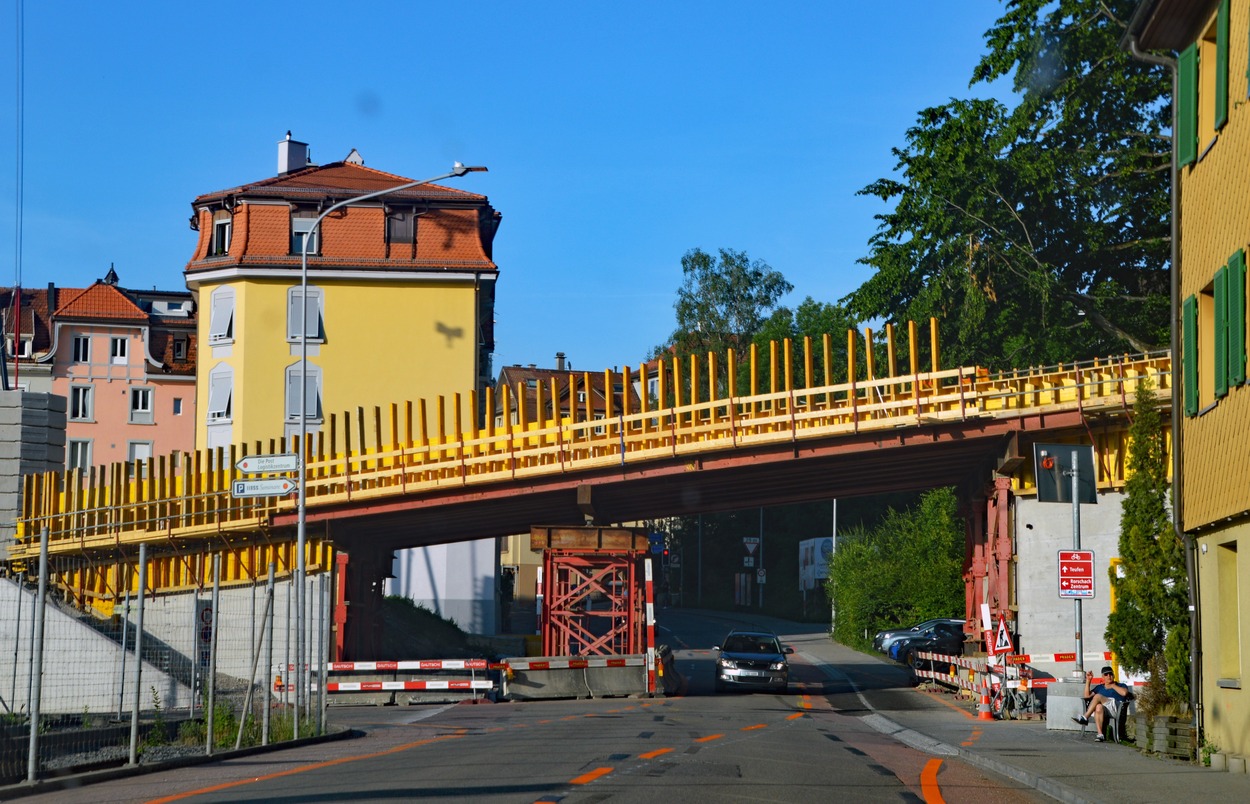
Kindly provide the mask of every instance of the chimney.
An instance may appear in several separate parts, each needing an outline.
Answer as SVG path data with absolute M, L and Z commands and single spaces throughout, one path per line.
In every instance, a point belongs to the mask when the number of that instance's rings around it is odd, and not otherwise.
M 557 352 L 555 356 L 556 362 L 556 371 L 565 371 L 565 361 L 566 355 L 562 352 Z
M 48 283 L 46 302 L 47 300 L 48 313 L 51 314 L 56 311 L 57 297 L 57 288 L 53 282 Z
M 281 175 L 304 169 L 310 165 L 309 151 L 307 143 L 297 141 L 292 139 L 290 130 L 288 131 L 284 140 L 278 142 L 278 174 Z

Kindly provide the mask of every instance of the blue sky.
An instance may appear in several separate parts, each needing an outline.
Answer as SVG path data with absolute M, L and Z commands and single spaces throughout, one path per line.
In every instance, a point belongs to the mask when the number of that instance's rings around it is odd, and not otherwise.
M 984 49 L 983 35 L 1003 9 L 995 0 L 775 3 L 719 2 L 337 3 L 321 2 L 26 2 L 23 286 L 86 286 L 114 263 L 124 287 L 178 289 L 196 238 L 187 224 L 194 196 L 273 175 L 277 142 L 288 130 L 311 145 L 314 162 L 338 161 L 356 147 L 368 166 L 417 179 L 446 172 L 454 159 L 491 168 L 453 183 L 487 196 L 504 217 L 494 251 L 501 273 L 497 294 L 495 364 L 551 364 L 562 350 L 580 371 L 637 363 L 672 330 L 682 254 L 690 248 L 743 250 L 783 273 L 796 287 L 786 302 L 838 300 L 868 277 L 861 259 L 882 203 L 854 193 L 894 169 L 891 153 L 920 110 L 954 96 L 1006 94 L 1004 86 L 968 88 L 970 72 Z M 0 0 L 0 108 L 0 284 L 13 284 L 15 256 L 15 0 Z

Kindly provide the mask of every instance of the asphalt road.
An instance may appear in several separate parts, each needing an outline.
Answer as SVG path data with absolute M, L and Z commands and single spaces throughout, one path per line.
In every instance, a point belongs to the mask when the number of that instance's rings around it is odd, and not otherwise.
M 1040 795 L 948 757 L 936 757 L 901 744 L 873 729 L 863 716 L 895 707 L 930 707 L 943 705 L 911 689 L 906 670 L 873 661 L 856 662 L 852 651 L 839 667 L 813 655 L 817 647 L 828 656 L 829 639 L 818 628 L 782 635 L 794 648 L 791 685 L 786 693 L 713 694 L 713 647 L 733 625 L 756 625 L 758 621 L 729 615 L 667 611 L 660 613 L 661 639 L 674 648 L 678 668 L 689 683 L 683 695 L 664 699 L 604 699 L 442 706 L 335 708 L 330 720 L 364 730 L 364 737 L 119 780 L 25 799 L 31 802 L 187 801 L 200 802 L 374 802 L 407 801 L 557 802 L 858 801 L 1036 802 Z

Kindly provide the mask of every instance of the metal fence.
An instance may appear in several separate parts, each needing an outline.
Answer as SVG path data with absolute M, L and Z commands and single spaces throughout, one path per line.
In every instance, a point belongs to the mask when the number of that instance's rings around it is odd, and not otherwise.
M 298 596 L 291 579 L 277 580 L 271 563 L 265 576 L 222 588 L 220 556 L 196 557 L 207 570 L 198 588 L 154 595 L 146 571 L 146 546 L 141 547 L 137 562 L 126 565 L 113 593 L 80 608 L 67 601 L 84 598 L 53 586 L 53 579 L 74 568 L 74 557 L 41 555 L 38 570 L 0 578 L 0 784 L 31 781 L 64 772 L 149 762 L 312 735 L 324 731 L 325 694 L 315 673 L 301 696 L 290 683 L 275 684 L 273 669 L 295 667 L 296 628 L 302 626 L 309 655 L 303 666 L 325 667 L 329 628 L 330 578 L 323 574 L 306 578 L 303 616 L 295 609 Z

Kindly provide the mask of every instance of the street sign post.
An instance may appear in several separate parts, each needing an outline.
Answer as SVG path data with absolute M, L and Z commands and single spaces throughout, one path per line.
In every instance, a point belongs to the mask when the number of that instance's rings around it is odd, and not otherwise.
M 256 455 L 243 457 L 235 465 L 238 471 L 248 473 L 274 473 L 295 471 L 299 470 L 299 455 L 291 453 L 290 454 Z
M 1062 550 L 1058 552 L 1059 586 L 1059 598 L 1091 598 L 1095 597 L 1094 560 L 1094 552 L 1090 550 Z
M 763 568 L 758 568 L 756 573 L 757 577 L 757 583 L 762 585 L 766 583 L 766 570 Z
M 297 484 L 292 480 L 285 478 L 272 478 L 274 479 L 254 480 L 246 481 L 242 480 L 233 482 L 231 487 L 232 497 L 236 498 L 246 498 L 280 496 L 288 494 L 296 490 Z

